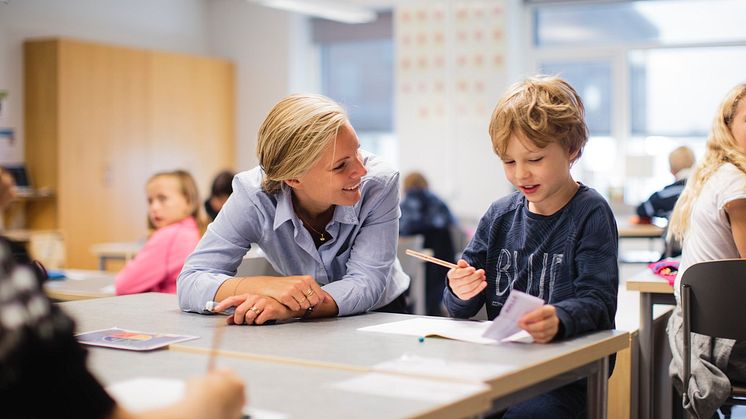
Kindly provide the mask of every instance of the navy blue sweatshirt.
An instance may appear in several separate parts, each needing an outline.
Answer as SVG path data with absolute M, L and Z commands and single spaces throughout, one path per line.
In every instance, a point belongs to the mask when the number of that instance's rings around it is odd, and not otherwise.
M 617 247 L 618 235 L 614 216 L 607 202 L 593 189 L 580 185 L 579 189 L 565 207 L 550 216 L 539 215 L 528 211 L 528 203 L 521 193 L 516 192 L 493 203 L 481 220 L 475 235 L 464 251 L 463 258 L 472 266 L 486 271 L 487 287 L 483 292 L 467 301 L 460 300 L 448 286 L 444 292 L 444 302 L 452 317 L 465 318 L 474 316 L 485 303 L 489 320 L 495 318 L 499 313 L 511 290 L 516 289 L 541 298 L 548 304 L 554 305 L 561 325 L 556 338 L 567 338 L 583 333 L 614 328 L 618 283 Z

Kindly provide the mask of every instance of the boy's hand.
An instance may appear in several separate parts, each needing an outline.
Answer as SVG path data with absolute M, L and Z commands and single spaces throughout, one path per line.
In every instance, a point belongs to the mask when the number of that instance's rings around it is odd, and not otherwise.
M 526 314 L 518 321 L 518 326 L 530 334 L 536 343 L 548 343 L 555 337 L 559 329 L 559 319 L 556 314 L 556 310 L 554 306 L 550 305 L 545 305 Z
M 458 268 L 450 269 L 447 275 L 450 288 L 458 298 L 465 301 L 470 299 L 477 295 L 485 289 L 487 285 L 485 271 L 482 269 L 477 270 L 473 267 L 469 266 L 465 260 L 461 259 L 457 262 Z

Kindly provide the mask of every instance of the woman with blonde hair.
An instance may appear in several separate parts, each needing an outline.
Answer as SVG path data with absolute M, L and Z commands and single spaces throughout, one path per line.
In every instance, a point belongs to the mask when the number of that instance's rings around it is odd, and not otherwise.
M 683 243 L 681 264 L 675 283 L 676 307 L 668 325 L 669 342 L 671 346 L 673 357 L 670 370 L 675 385 L 682 390 L 683 350 L 682 315 L 679 297 L 679 288 L 682 275 L 693 264 L 704 261 L 746 257 L 746 84 L 740 84 L 731 90 L 722 103 L 714 121 L 712 130 L 708 138 L 705 156 L 690 178 L 674 209 L 669 226 L 669 238 L 675 238 Z M 711 417 L 730 392 L 730 380 L 746 382 L 746 343 L 694 334 L 693 338 L 692 375 L 688 392 L 683 399 L 684 408 L 699 417 Z
M 237 174 L 233 183 L 233 192 L 185 265 L 178 280 L 178 296 L 182 310 L 205 313 L 235 307 L 235 312 L 227 320 L 236 324 L 262 324 L 274 320 L 352 315 L 374 309 L 399 312 L 405 309 L 402 293 L 410 285 L 396 258 L 399 210 L 398 174 L 375 156 L 360 150 L 357 136 L 344 110 L 331 99 L 319 95 L 297 94 L 282 99 L 269 113 L 259 130 L 257 149 L 259 167 Z M 254 243 L 260 247 L 275 270 L 285 276 L 234 277 L 243 257 Z

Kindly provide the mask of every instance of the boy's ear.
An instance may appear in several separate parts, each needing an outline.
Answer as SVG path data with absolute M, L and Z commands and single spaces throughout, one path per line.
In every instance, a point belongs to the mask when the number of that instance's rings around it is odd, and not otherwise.
M 576 161 L 580 153 L 580 151 L 579 149 L 572 152 L 570 154 L 569 159 L 572 165 L 573 164 L 576 162 Z

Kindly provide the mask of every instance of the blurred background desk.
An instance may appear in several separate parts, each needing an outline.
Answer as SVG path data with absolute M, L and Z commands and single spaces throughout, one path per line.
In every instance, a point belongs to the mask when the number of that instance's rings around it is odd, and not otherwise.
M 665 248 L 665 239 L 663 236 L 665 228 L 655 224 L 634 224 L 622 219 L 616 219 L 617 223 L 620 251 L 618 256 L 620 261 L 624 263 L 646 263 L 659 260 Z M 648 241 L 648 250 L 629 250 L 623 251 L 622 240 L 632 240 L 634 239 L 644 239 Z
M 108 262 L 114 260 L 118 260 L 126 263 L 136 255 L 145 243 L 139 242 L 123 242 L 101 243 L 92 245 L 90 250 L 98 259 L 99 270 L 106 271 L 107 269 Z
M 114 281 L 115 275 L 108 272 L 92 270 L 64 270 L 66 278 L 48 280 L 44 285 L 44 290 L 51 299 L 58 301 L 71 301 L 98 298 L 111 297 L 115 295 Z

